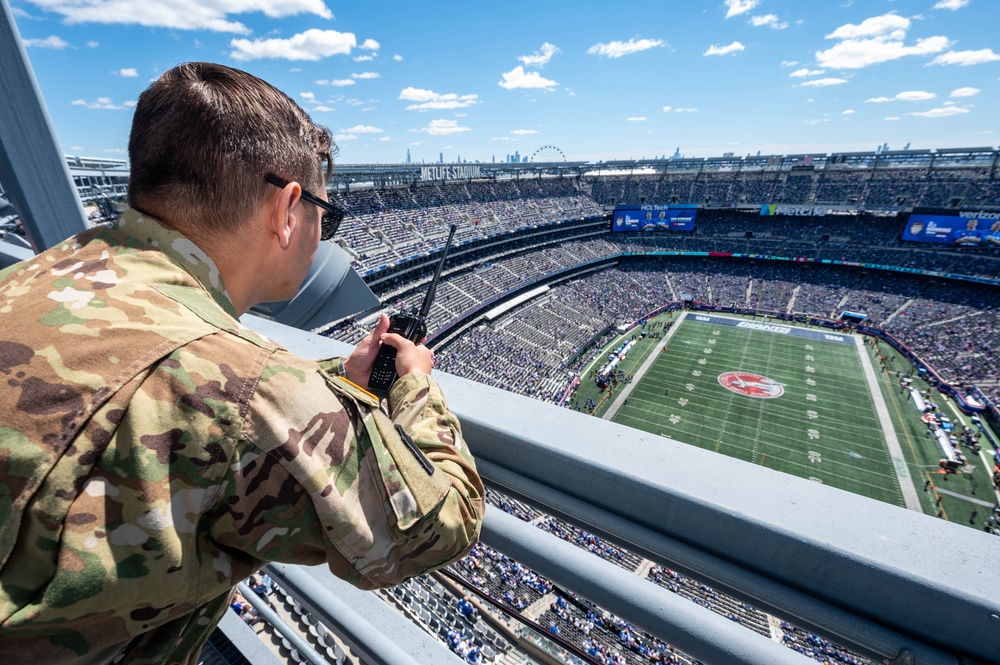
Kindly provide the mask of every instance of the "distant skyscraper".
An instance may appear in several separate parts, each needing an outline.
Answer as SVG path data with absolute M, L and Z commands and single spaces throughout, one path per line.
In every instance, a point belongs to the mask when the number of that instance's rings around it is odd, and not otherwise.
M 443 156 L 443 152 L 439 152 L 439 163 L 444 163 Z
M 410 164 L 411 162 L 411 157 L 410 150 L 408 147 L 406 157 L 406 164 Z

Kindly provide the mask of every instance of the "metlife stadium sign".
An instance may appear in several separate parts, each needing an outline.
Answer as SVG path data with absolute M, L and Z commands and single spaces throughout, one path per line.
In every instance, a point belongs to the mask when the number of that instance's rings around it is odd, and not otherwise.
M 825 216 L 830 213 L 830 209 L 826 207 L 797 206 L 774 204 L 765 204 L 761 206 L 760 212 L 760 216 Z
M 425 166 L 421 167 L 421 180 L 430 181 L 467 180 L 480 178 L 480 165 L 442 165 L 440 166 Z

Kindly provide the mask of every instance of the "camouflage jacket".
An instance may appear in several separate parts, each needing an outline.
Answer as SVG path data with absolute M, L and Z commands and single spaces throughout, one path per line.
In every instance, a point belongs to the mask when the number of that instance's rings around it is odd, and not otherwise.
M 328 565 L 334 574 L 363 589 L 392 585 L 463 556 L 477 540 L 484 509 L 484 490 L 456 418 L 449 412 L 439 388 L 428 375 L 408 375 L 392 386 L 387 416 L 375 398 L 342 377 L 342 360 L 308 361 L 240 325 L 213 261 L 186 237 L 152 219 L 130 210 L 116 229 L 94 229 L 0 273 L 0 531 L 0 663 L 190 663 L 226 609 L 233 587 L 267 561 Z

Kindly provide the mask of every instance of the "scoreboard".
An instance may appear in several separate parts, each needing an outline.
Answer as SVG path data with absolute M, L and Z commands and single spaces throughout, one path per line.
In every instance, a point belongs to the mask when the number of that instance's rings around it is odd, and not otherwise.
M 698 207 L 693 205 L 676 205 L 643 204 L 616 206 L 611 222 L 612 232 L 659 231 L 694 231 Z

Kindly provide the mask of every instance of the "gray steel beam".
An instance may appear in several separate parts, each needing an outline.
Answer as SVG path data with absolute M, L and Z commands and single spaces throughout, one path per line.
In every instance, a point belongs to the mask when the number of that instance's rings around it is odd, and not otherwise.
M 85 229 L 85 215 L 65 159 L 44 104 L 43 99 L 14 20 L 8 0 L 0 0 L 0 132 L 0 181 L 23 224 L 28 238 L 36 252 L 40 252 Z
M 878 660 L 893 659 L 907 652 L 912 653 L 918 663 L 929 665 L 958 665 L 956 658 L 903 635 L 727 562 L 673 539 L 619 518 L 588 503 L 575 499 L 480 458 L 476 466 L 491 487 L 629 550 L 662 566 L 668 567 L 710 585 L 717 590 L 753 604 L 757 609 L 794 622 L 797 626 L 818 634 L 861 655 Z
M 553 582 L 582 596 L 700 661 L 720 665 L 816 665 L 812 659 L 752 631 L 671 591 L 652 584 L 630 572 L 587 551 L 498 510 L 488 512 L 482 538 L 484 543 L 523 563 Z

